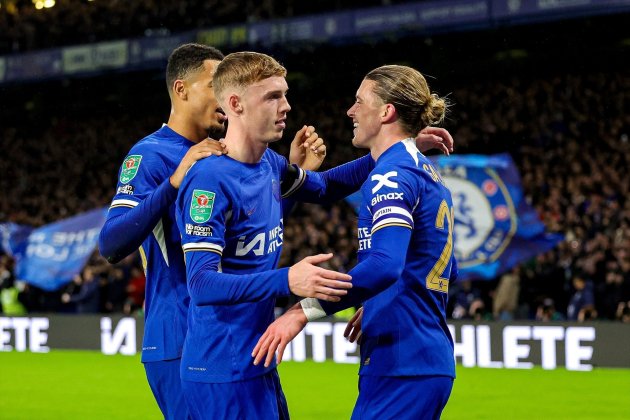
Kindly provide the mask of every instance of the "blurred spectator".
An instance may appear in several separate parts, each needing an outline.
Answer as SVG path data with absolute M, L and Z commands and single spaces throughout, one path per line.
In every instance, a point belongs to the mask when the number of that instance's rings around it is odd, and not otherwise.
M 13 261 L 9 256 L 3 255 L 0 258 L 0 313 L 11 316 L 22 315 L 26 313 L 26 309 L 20 301 L 20 291 L 16 284 L 13 272 Z
M 127 297 L 124 306 L 124 313 L 129 315 L 143 309 L 146 279 L 143 271 L 136 267 L 131 268 L 131 278 L 130 278 L 126 288 Z
M 562 321 L 566 319 L 561 313 L 557 311 L 553 299 L 549 298 L 545 298 L 537 307 L 536 311 L 535 320 L 542 322 L 553 322 Z
M 71 302 L 76 304 L 76 312 L 80 314 L 99 313 L 100 291 L 99 277 L 89 265 L 83 271 L 80 276 L 75 276 L 76 282 L 74 283 L 80 283 L 80 287 L 77 292 L 72 294 L 64 293 L 61 297 L 62 303 L 67 303 Z
M 493 315 L 495 319 L 506 321 L 509 321 L 513 319 L 518 305 L 518 299 L 520 287 L 520 267 L 517 266 L 508 273 L 504 274 L 500 279 L 494 294 L 493 307 Z
M 573 279 L 573 286 L 575 291 L 569 302 L 567 309 L 567 318 L 572 321 L 578 321 L 582 322 L 587 320 L 591 320 L 597 317 L 597 313 L 595 308 L 592 282 L 588 281 L 582 276 L 575 276 Z

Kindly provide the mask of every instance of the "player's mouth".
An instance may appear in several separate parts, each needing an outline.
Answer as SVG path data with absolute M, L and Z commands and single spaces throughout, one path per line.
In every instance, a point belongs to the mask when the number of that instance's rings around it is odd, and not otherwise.
M 353 127 L 353 134 L 355 134 L 355 136 L 359 125 L 357 122 L 354 122 L 353 125 L 354 129 Z
M 277 120 L 275 123 L 276 126 L 283 130 L 286 128 L 286 118 L 282 118 L 284 119 Z

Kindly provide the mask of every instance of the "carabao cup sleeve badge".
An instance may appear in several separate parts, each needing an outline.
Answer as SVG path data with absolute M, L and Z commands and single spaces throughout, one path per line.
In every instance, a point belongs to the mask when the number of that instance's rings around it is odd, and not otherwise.
M 215 197 L 215 193 L 213 192 L 203 190 L 195 189 L 192 196 L 190 207 L 190 216 L 193 222 L 198 223 L 206 223 L 210 218 L 212 213 Z
M 142 159 L 142 155 L 129 155 L 123 163 L 122 168 L 120 175 L 120 182 L 124 184 L 128 183 L 135 177 L 137 173 Z

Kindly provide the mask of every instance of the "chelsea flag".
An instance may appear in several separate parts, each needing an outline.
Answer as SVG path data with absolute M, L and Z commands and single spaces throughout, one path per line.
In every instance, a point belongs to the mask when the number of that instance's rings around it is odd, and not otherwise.
M 563 235 L 546 233 L 544 224 L 540 221 L 535 211 L 524 199 L 519 174 L 509 153 L 486 156 L 480 155 L 440 156 L 432 158 L 451 192 L 455 209 L 455 253 L 459 268 L 459 279 L 492 279 L 522 262 L 551 249 L 563 239 Z
M 34 229 L 28 227 L 8 223 L 0 225 L 0 250 L 14 256 L 16 260 L 16 275 L 18 279 L 22 280 L 48 291 L 53 291 L 72 280 L 73 276 L 82 270 L 96 246 L 98 235 L 104 223 L 108 208 L 94 210 L 66 219 Z

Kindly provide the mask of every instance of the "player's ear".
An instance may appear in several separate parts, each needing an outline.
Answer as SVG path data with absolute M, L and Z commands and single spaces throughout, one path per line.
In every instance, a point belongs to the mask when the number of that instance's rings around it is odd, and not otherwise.
M 187 100 L 187 91 L 186 86 L 184 81 L 180 79 L 178 79 L 173 82 L 172 91 L 173 89 L 173 94 L 178 97 L 182 100 Z
M 241 98 L 236 94 L 234 93 L 229 96 L 227 103 L 228 101 L 228 106 L 231 111 L 237 114 L 241 114 L 243 111 L 243 105 L 242 107 Z
M 392 122 L 395 118 L 397 114 L 397 112 L 394 106 L 394 105 L 388 103 L 382 106 L 381 114 L 381 118 L 383 123 Z

